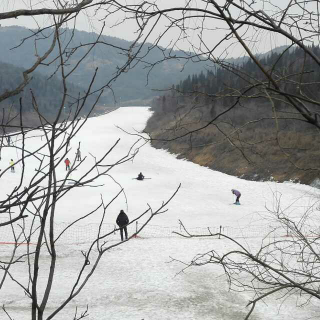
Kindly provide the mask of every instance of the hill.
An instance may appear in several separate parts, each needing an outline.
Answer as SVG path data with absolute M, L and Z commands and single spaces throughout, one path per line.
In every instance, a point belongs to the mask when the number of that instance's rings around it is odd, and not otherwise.
M 154 100 L 152 105 L 153 115 L 149 120 L 145 131 L 151 135 L 153 146 L 166 149 L 192 161 L 219 171 L 247 179 L 256 180 L 275 180 L 281 182 L 291 180 L 308 184 L 318 184 L 320 173 L 317 160 L 320 155 L 319 149 L 320 139 L 317 127 L 312 119 L 308 122 L 305 114 L 318 116 L 318 102 L 320 98 L 318 64 L 303 53 L 301 49 L 296 48 L 283 54 L 273 52 L 259 59 L 259 63 L 267 70 L 271 70 L 281 89 L 276 90 L 265 81 L 265 76 L 251 59 L 239 66 L 231 64 L 206 74 L 189 76 L 176 87 L 171 93 Z M 295 106 L 284 94 L 295 98 L 299 102 L 304 101 L 305 113 L 301 114 Z M 317 57 L 320 52 L 319 47 L 311 47 L 310 49 Z M 300 70 L 304 70 L 303 77 Z
M 33 72 L 29 83 L 24 88 L 22 92 L 1 102 L 2 112 L 2 121 L 6 122 L 9 121 L 11 125 L 17 125 L 21 119 L 14 119 L 19 112 L 20 108 L 20 98 L 21 100 L 21 108 L 24 124 L 30 126 L 39 125 L 39 117 L 36 112 L 35 107 L 48 120 L 54 119 L 62 103 L 63 91 L 63 82 L 55 76 L 49 78 L 38 72 Z M 25 69 L 6 63 L 0 62 L 0 90 L 1 94 L 16 89 L 23 81 L 23 73 Z M 77 107 L 76 103 L 79 97 L 84 97 L 85 93 L 84 89 L 67 82 L 68 91 L 63 111 L 61 115 L 61 120 L 67 118 L 70 112 L 73 114 Z M 97 96 L 93 95 L 87 98 L 87 101 L 79 115 L 87 115 Z M 34 97 L 34 102 L 32 99 L 32 94 Z
M 104 93 L 105 97 L 109 98 L 109 103 L 113 104 L 113 95 L 114 93 L 118 102 L 124 102 L 129 105 L 135 99 L 138 106 L 144 100 L 149 99 L 159 94 L 155 89 L 167 89 L 184 78 L 189 74 L 198 73 L 207 66 L 207 62 L 192 63 L 185 59 L 190 55 L 181 51 L 154 47 L 146 42 L 140 49 L 139 45 L 132 47 L 133 43 L 118 38 L 102 35 L 95 47 L 89 52 L 90 46 L 84 45 L 95 41 L 99 35 L 92 33 L 75 30 L 64 29 L 61 38 L 64 49 L 64 54 L 69 57 L 65 69 L 70 71 L 76 64 L 79 59 L 84 58 L 76 70 L 70 75 L 69 79 L 74 85 L 86 88 L 91 81 L 95 68 L 99 68 L 93 88 L 98 89 L 111 81 L 113 93 L 110 89 Z M 35 42 L 37 47 L 37 52 L 42 55 L 49 46 L 52 38 L 50 29 L 25 41 L 21 40 L 31 36 L 34 32 L 21 26 L 0 27 L 0 56 L 2 61 L 19 67 L 28 68 L 35 60 Z M 116 81 L 112 80 L 122 66 L 126 63 L 128 56 L 120 48 L 132 50 L 132 54 L 139 49 L 138 60 L 131 63 Z M 41 66 L 36 70 L 45 75 L 49 75 L 56 71 L 59 62 L 50 63 Z M 47 61 L 52 61 L 58 52 L 56 47 Z

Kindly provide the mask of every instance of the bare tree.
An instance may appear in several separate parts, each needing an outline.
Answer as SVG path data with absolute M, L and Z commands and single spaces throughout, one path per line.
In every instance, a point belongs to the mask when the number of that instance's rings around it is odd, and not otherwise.
M 68 81 L 70 76 L 99 41 L 103 28 L 95 41 L 72 46 L 72 31 L 65 37 L 66 31 L 65 27 L 73 23 L 75 29 L 77 16 L 89 8 L 98 10 L 109 9 L 109 2 L 96 2 L 91 0 L 65 2 L 57 1 L 47 1 L 42 3 L 43 7 L 38 6 L 1 13 L 0 20 L 28 16 L 32 18 L 41 17 L 47 18 L 48 24 L 33 31 L 33 35 L 21 41 L 35 41 L 35 59 L 30 68 L 24 71 L 22 80 L 14 89 L 0 92 L 0 103 L 4 104 L 1 125 L 2 134 L 0 144 L 2 155 L 9 148 L 15 148 L 17 155 L 16 161 L 1 171 L 0 179 L 7 175 L 10 170 L 14 170 L 14 165 L 20 166 L 18 183 L 12 190 L 8 190 L 5 198 L 0 200 L 0 228 L 11 228 L 12 248 L 9 258 L 0 259 L 0 290 L 6 286 L 7 281 L 14 281 L 31 301 L 31 320 L 52 319 L 79 294 L 95 271 L 103 254 L 109 250 L 126 242 L 108 242 L 109 237 L 118 229 L 106 232 L 103 228 L 106 213 L 111 203 L 126 191 L 114 180 L 119 191 L 115 193 L 114 198 L 107 204 L 102 197 L 95 209 L 82 215 L 79 219 L 69 223 L 63 230 L 57 230 L 55 222 L 57 208 L 61 200 L 76 188 L 84 188 L 97 187 L 97 179 L 104 176 L 112 178 L 111 173 L 113 168 L 133 159 L 139 146 L 133 145 L 126 155 L 111 163 L 108 162 L 108 156 L 116 150 L 119 140 L 115 143 L 99 157 L 94 156 L 95 162 L 76 179 L 72 179 L 72 173 L 83 166 L 86 156 L 78 162 L 74 161 L 64 177 L 59 176 L 57 169 L 70 154 L 72 141 L 94 111 L 105 88 L 110 88 L 112 83 L 128 68 L 136 54 L 128 54 L 128 49 L 117 48 L 129 59 L 108 82 L 100 85 L 100 90 L 92 90 L 98 70 L 96 70 L 88 87 L 76 97 L 70 97 L 70 85 Z M 57 243 L 77 222 L 87 219 L 98 211 L 102 217 L 97 229 L 95 238 L 83 253 L 83 262 L 69 294 L 57 308 L 46 312 L 52 293 L 52 285 L 57 274 L 58 248 Z M 37 118 L 37 126 L 29 125 L 26 119 L 24 98 L 19 98 L 19 106 L 6 107 L 7 100 L 21 93 L 30 83 L 33 73 L 41 65 L 55 64 L 56 68 L 55 74 L 61 79 L 60 105 L 48 115 L 42 109 L 37 97 L 37 90 L 30 86 L 29 97 L 32 102 L 33 113 Z M 163 212 L 171 198 L 156 209 L 149 207 L 129 223 L 132 224 L 144 217 L 144 222 L 139 224 L 139 229 L 129 237 L 128 241 L 137 235 L 149 222 L 154 216 Z M 44 292 L 38 290 L 43 283 L 39 278 L 43 255 L 49 255 L 50 266 L 46 276 Z M 27 280 L 20 280 L 16 277 L 13 266 L 24 262 L 28 275 Z M 69 60 L 80 47 L 87 47 L 86 51 L 70 69 Z M 43 55 L 37 52 L 38 41 L 50 39 L 51 43 Z M 73 319 L 84 319 L 88 314 L 88 309 L 80 312 L 76 311 Z M 11 320 L 10 313 L 4 304 L 1 311 Z M 35 170 L 30 164 L 30 158 L 38 164 Z M 41 144 L 35 144 L 32 140 L 41 138 Z M 19 50 L 20 46 L 14 49 Z
M 298 306 L 305 306 L 313 300 L 320 300 L 319 289 L 319 228 L 316 207 L 311 206 L 302 216 L 295 217 L 281 208 L 281 197 L 275 193 L 275 206 L 269 210 L 268 223 L 274 225 L 264 236 L 259 245 L 248 245 L 248 242 L 228 235 L 222 231 L 218 233 L 212 233 L 209 228 L 207 234 L 191 234 L 180 221 L 182 231 L 179 235 L 186 238 L 203 237 L 211 237 L 227 243 L 233 248 L 228 250 L 214 249 L 197 255 L 189 262 L 179 262 L 185 265 L 182 271 L 192 267 L 210 264 L 221 266 L 223 272 L 226 276 L 230 291 L 244 292 L 251 293 L 251 298 L 247 305 L 249 311 L 245 319 L 249 319 L 256 305 L 266 300 L 270 296 L 275 296 L 282 304 L 290 297 L 294 298 Z M 172 260 L 178 262 L 177 258 Z
M 155 49 L 163 51 L 163 58 L 155 63 L 149 63 L 150 73 L 159 63 L 178 58 L 182 65 L 197 62 L 211 72 L 209 81 L 215 84 L 214 90 L 210 90 L 199 80 L 190 87 L 184 88 L 168 85 L 166 101 L 160 100 L 155 105 L 154 111 L 162 114 L 154 121 L 158 123 L 148 129 L 155 144 L 161 145 L 180 139 L 181 146 L 174 151 L 189 153 L 192 160 L 198 152 L 207 148 L 211 153 L 223 146 L 223 151 L 219 152 L 221 159 L 214 159 L 214 168 L 216 163 L 226 161 L 224 154 L 234 154 L 242 158 L 241 166 L 250 168 L 262 162 L 260 169 L 266 166 L 264 149 L 274 148 L 275 158 L 284 159 L 290 169 L 287 175 L 275 172 L 279 180 L 296 178 L 308 183 L 312 181 L 315 172 L 319 172 L 319 167 L 311 164 L 314 158 L 313 150 L 318 142 L 319 117 L 318 110 L 318 90 L 319 82 L 316 76 L 319 69 L 319 62 L 317 50 L 319 31 L 318 1 L 289 1 L 279 4 L 275 1 L 217 1 L 193 0 L 168 5 L 154 1 L 142 1 L 137 4 L 124 5 L 120 3 L 112 3 L 119 10 L 123 10 L 136 21 L 141 43 L 152 41 L 149 51 Z M 167 51 L 159 45 L 167 38 L 171 39 L 170 45 L 177 48 L 188 43 L 190 51 L 178 54 L 173 51 Z M 272 57 L 259 54 L 260 49 L 265 51 L 274 49 L 279 45 L 283 45 L 282 50 Z M 245 56 L 241 61 L 228 60 L 234 52 Z M 311 136 L 307 145 L 298 141 L 304 140 L 305 131 Z M 307 163 L 300 154 L 309 150 Z M 287 56 L 296 51 L 296 58 L 290 60 Z M 137 59 L 143 61 L 146 55 L 138 54 Z M 233 174 L 242 175 L 246 171 L 240 170 Z M 289 134 L 294 137 L 295 142 L 290 141 Z M 271 174 L 265 171 L 266 178 L 270 178 Z
M 166 141 L 187 137 L 187 148 L 198 148 L 203 143 L 193 140 L 199 131 L 214 127 L 216 141 L 206 141 L 205 145 L 226 142 L 240 152 L 249 165 L 256 159 L 246 153 L 261 141 L 252 141 L 242 135 L 246 128 L 259 122 L 273 121 L 275 136 L 263 138 L 263 142 L 273 140 L 290 163 L 304 171 L 319 172 L 316 165 L 300 166 L 298 159 L 290 154 L 289 146 L 283 144 L 281 123 L 288 121 L 305 124 L 305 128 L 320 128 L 318 108 L 318 97 L 311 88 L 319 84 L 317 77 L 311 79 L 306 76 L 317 73 L 320 60 L 311 46 L 319 42 L 319 9 L 317 0 L 304 1 L 290 0 L 284 4 L 266 0 L 257 2 L 242 0 L 224 1 L 190 0 L 166 7 L 155 1 L 128 2 L 83 0 L 79 2 L 44 1 L 45 6 L 1 13 L 0 20 L 24 16 L 39 17 L 44 15 L 51 18 L 49 23 L 35 32 L 33 36 L 22 41 L 33 41 L 35 35 L 51 39 L 51 45 L 44 54 L 38 54 L 35 40 L 35 51 L 36 61 L 23 74 L 23 82 L 13 90 L 1 93 L 0 98 L 1 103 L 20 92 L 30 83 L 30 75 L 41 65 L 55 63 L 63 83 L 61 102 L 53 119 L 48 119 L 40 110 L 35 93 L 31 90 L 32 104 L 39 121 L 38 128 L 44 138 L 43 145 L 31 150 L 26 147 L 29 136 L 34 132 L 34 127 L 24 125 L 23 108 L 25 103 L 21 98 L 18 112 L 13 114 L 9 107 L 3 114 L 1 126 L 5 134 L 14 129 L 20 132 L 10 132 L 10 137 L 19 139 L 18 149 L 21 155 L 18 161 L 22 166 L 20 183 L 0 203 L 0 213 L 8 218 L 0 226 L 13 225 L 20 221 L 20 231 L 12 230 L 16 245 L 13 247 L 11 260 L 2 262 L 3 273 L 0 289 L 9 276 L 14 281 L 14 276 L 10 271 L 11 266 L 24 258 L 16 255 L 16 250 L 22 239 L 28 243 L 36 235 L 36 249 L 27 251 L 26 255 L 30 270 L 29 285 L 19 284 L 32 301 L 32 319 L 42 319 L 50 296 L 57 256 L 55 242 L 60 236 L 55 234 L 54 223 L 56 204 L 75 187 L 92 185 L 93 181 L 132 157 L 130 149 L 127 156 L 108 167 L 105 160 L 117 143 L 100 158 L 95 163 L 79 180 L 69 186 L 70 175 L 84 160 L 73 166 L 64 179 L 57 178 L 56 169 L 70 151 L 70 142 L 84 123 L 77 119 L 91 95 L 99 93 L 86 114 L 90 116 L 103 90 L 110 88 L 112 82 L 140 62 L 149 65 L 150 73 L 160 63 L 172 59 L 180 59 L 182 65 L 193 62 L 206 63 L 219 87 L 213 94 L 205 91 L 200 83 L 187 91 L 192 100 L 187 102 L 184 97 L 180 97 L 180 88 L 170 88 L 173 107 L 168 105 L 168 101 L 161 101 L 163 109 L 169 111 L 173 125 L 168 127 L 166 123 L 160 123 L 166 131 L 174 134 L 160 139 Z M 210 260 L 224 266 L 231 284 L 237 281 L 233 270 L 246 273 L 265 285 L 263 292 L 251 284 L 251 289 L 258 294 L 252 301 L 253 308 L 261 298 L 282 290 L 299 290 L 308 296 L 318 298 L 316 290 L 317 276 L 317 243 L 310 240 L 302 230 L 306 225 L 304 219 L 302 226 L 278 213 L 277 219 L 295 234 L 292 243 L 288 239 L 262 246 L 258 254 L 248 252 L 238 241 L 231 239 L 240 249 L 221 256 L 209 252 Z M 103 19 L 108 19 L 115 13 L 124 13 L 122 23 L 134 21 L 136 25 L 136 39 L 130 48 L 121 50 L 127 58 L 126 63 L 118 68 L 112 79 L 107 83 L 100 85 L 100 90 L 92 89 L 96 73 L 85 93 L 74 99 L 70 112 L 62 114 L 68 98 L 68 78 L 94 46 L 101 42 L 99 37 L 92 43 L 79 45 L 89 49 L 70 70 L 66 65 L 80 46 L 72 46 L 71 39 L 62 42 L 62 27 L 76 23 L 77 15 L 90 9 Z M 95 241 L 84 255 L 83 271 L 91 266 L 91 275 L 105 250 L 110 247 L 103 242 L 107 234 L 102 234 L 99 228 Z M 257 44 L 268 37 L 276 41 L 269 43 L 269 49 L 276 46 L 277 41 L 288 46 L 272 64 L 265 65 L 257 54 Z M 37 290 L 39 258 L 44 249 L 49 252 L 51 264 L 44 296 L 40 297 Z M 192 53 L 186 52 L 178 56 L 171 51 L 164 50 L 160 45 L 172 30 L 177 32 L 170 45 L 178 48 L 182 42 L 189 42 Z M 251 71 L 226 60 L 234 48 L 246 54 L 255 69 Z M 299 48 L 303 54 L 298 68 L 282 66 L 280 61 L 291 48 Z M 25 188 L 25 173 L 29 157 L 36 157 L 39 164 L 34 176 Z M 52 318 L 80 292 L 89 278 L 80 283 L 82 270 L 70 296 L 48 319 Z M 163 52 L 163 58 L 154 63 L 148 63 L 145 56 L 155 48 Z M 281 257 L 290 257 L 294 251 L 297 259 L 288 276 Z M 262 102 L 265 109 L 260 117 L 247 118 L 256 107 L 254 101 Z M 97 246 L 99 254 L 94 263 L 89 262 L 93 246 Z M 27 218 L 35 222 L 27 231 L 23 225 Z M 231 118 L 232 111 L 236 116 L 243 115 L 242 121 L 238 122 Z M 96 210 L 108 210 L 102 199 Z M 220 70 L 227 70 L 228 78 L 219 78 Z M 8 147 L 3 136 L 1 137 L 1 151 Z M 141 49 L 149 40 L 153 40 L 145 52 Z M 231 259 L 233 253 L 241 255 L 240 260 Z M 86 316 L 85 312 L 74 317 L 80 319 Z M 10 168 L 1 171 L 0 179 Z M 208 38 L 216 38 L 215 43 L 209 42 Z M 161 213 L 162 207 L 153 212 Z M 301 274 L 301 268 L 309 271 Z M 239 285 L 246 288 L 248 284 L 244 283 Z M 206 107 L 209 99 L 211 108 Z
M 232 1 L 192 0 L 166 6 L 155 1 L 142 1 L 137 4 L 125 5 L 113 2 L 117 8 L 125 11 L 136 20 L 138 30 L 144 43 L 155 34 L 152 48 L 161 49 L 160 44 L 163 38 L 170 37 L 170 32 L 176 31 L 177 36 L 171 40 L 171 45 L 177 48 L 184 42 L 189 42 L 191 51 L 180 55 L 162 50 L 164 59 L 149 65 L 150 73 L 157 64 L 172 59 L 180 59 L 181 63 L 206 62 L 208 70 L 212 71 L 212 80 L 216 85 L 214 92 L 208 92 L 200 81 L 182 90 L 181 86 L 166 89 L 171 92 L 156 102 L 155 111 L 162 114 L 154 120 L 150 139 L 166 143 L 183 139 L 176 152 L 186 149 L 196 155 L 199 149 L 213 145 L 217 149 L 221 143 L 226 143 L 231 147 L 223 151 L 229 155 L 235 150 L 239 153 L 232 161 L 240 156 L 245 160 L 241 167 L 249 166 L 257 162 L 257 157 L 269 159 L 267 155 L 271 144 L 276 146 L 288 166 L 294 167 L 293 176 L 299 177 L 306 172 L 305 182 L 311 183 L 320 173 L 313 150 L 318 149 L 319 141 L 319 65 L 319 4 L 317 0 L 305 1 L 290 0 L 282 3 L 270 0 L 255 1 L 237 0 Z M 254 251 L 248 249 L 239 241 L 222 233 L 211 234 L 210 230 L 205 236 L 221 237 L 233 243 L 235 249 L 228 252 L 218 252 L 214 250 L 196 256 L 186 267 L 213 263 L 222 266 L 232 289 L 253 291 L 253 297 L 248 304 L 251 308 L 246 318 L 250 317 L 257 303 L 269 296 L 280 294 L 284 300 L 290 295 L 297 294 L 302 297 L 301 304 L 307 303 L 313 299 L 319 299 L 319 275 L 318 270 L 319 232 L 312 224 L 310 211 L 297 221 L 281 211 L 280 206 L 272 211 L 279 228 L 286 231 L 287 238 L 272 238 L 267 235 L 259 248 Z M 271 50 L 280 45 L 285 45 L 275 56 L 269 57 L 259 55 L 260 48 Z M 239 64 L 227 59 L 234 50 L 246 56 Z M 204 141 L 196 136 L 202 131 L 212 137 Z M 196 237 L 185 229 L 183 236 Z M 288 55 L 295 51 L 295 60 L 288 59 Z M 279 172 L 279 180 L 287 177 L 282 166 L 283 178 Z M 304 141 L 305 134 L 310 134 L 310 140 Z M 263 153 L 259 145 L 268 151 Z M 142 61 L 145 56 L 137 56 Z M 309 161 L 302 161 L 307 156 Z

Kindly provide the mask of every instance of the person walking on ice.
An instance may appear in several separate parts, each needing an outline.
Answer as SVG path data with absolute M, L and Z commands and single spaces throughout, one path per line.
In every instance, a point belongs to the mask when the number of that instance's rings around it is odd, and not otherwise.
M 123 210 L 120 210 L 120 212 L 116 220 L 116 222 L 120 229 L 121 241 L 123 241 L 123 230 L 125 234 L 125 238 L 126 240 L 128 239 L 127 226 L 129 222 L 128 216 L 127 216 Z
M 236 200 L 234 204 L 239 205 L 240 205 L 239 198 L 240 200 L 241 194 L 238 190 L 234 189 L 232 189 L 231 192 L 236 196 Z
M 15 168 L 14 167 L 15 164 L 12 158 L 9 163 L 11 168 L 11 172 L 15 173 L 13 172 L 15 172 Z
M 64 162 L 65 162 L 66 167 L 66 171 L 70 170 L 70 161 L 67 157 Z

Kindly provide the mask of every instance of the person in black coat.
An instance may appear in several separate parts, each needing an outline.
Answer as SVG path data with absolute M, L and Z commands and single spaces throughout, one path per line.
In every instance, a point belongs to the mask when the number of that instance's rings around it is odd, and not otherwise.
M 121 241 L 123 241 L 123 230 L 125 234 L 125 238 L 126 240 L 128 239 L 127 226 L 129 224 L 129 220 L 127 215 L 126 214 L 123 210 L 120 210 L 120 212 L 116 220 L 116 222 L 120 229 Z
M 137 180 L 143 180 L 144 179 L 144 175 L 140 172 L 137 178 Z

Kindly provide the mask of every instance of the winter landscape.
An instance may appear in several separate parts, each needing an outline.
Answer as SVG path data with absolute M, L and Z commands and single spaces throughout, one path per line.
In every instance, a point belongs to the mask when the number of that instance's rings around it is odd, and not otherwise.
M 104 255 L 95 273 L 83 290 L 70 304 L 57 315 L 55 319 L 71 319 L 77 307 L 78 315 L 88 307 L 88 319 L 243 319 L 248 311 L 247 304 L 251 297 L 249 293 L 230 291 L 221 267 L 210 265 L 188 268 L 183 272 L 184 266 L 197 254 L 213 250 L 224 252 L 232 247 L 228 240 L 208 237 L 187 239 L 172 233 L 172 231 L 183 232 L 179 225 L 179 219 L 191 231 L 205 234 L 208 228 L 233 227 L 234 235 L 242 244 L 255 250 L 266 235 L 260 232 L 273 224 L 269 211 L 275 210 L 276 199 L 281 194 L 281 209 L 296 220 L 317 203 L 318 190 L 309 186 L 291 183 L 261 182 L 248 181 L 214 171 L 175 157 L 164 150 L 154 149 L 136 134 L 143 130 L 151 113 L 148 107 L 134 108 L 119 108 L 109 114 L 89 119 L 77 135 L 68 155 L 73 165 L 78 144 L 80 141 L 83 161 L 72 177 L 75 181 L 94 161 L 93 155 L 97 158 L 120 138 L 119 143 L 107 161 L 110 165 L 129 152 L 137 154 L 133 159 L 113 169 L 108 176 L 102 176 L 94 182 L 97 187 L 77 187 L 60 202 L 56 212 L 56 224 L 70 222 L 95 209 L 101 198 L 107 203 L 123 188 L 124 192 L 107 209 L 104 223 L 113 226 L 121 208 L 126 211 L 131 222 L 149 207 L 155 210 L 171 197 L 181 183 L 180 189 L 166 207 L 167 211 L 153 218 L 138 237 L 113 248 Z M 46 313 L 46 317 L 65 300 L 70 292 L 83 260 L 82 250 L 87 250 L 92 239 L 85 240 L 97 232 L 102 213 L 99 209 L 95 214 L 83 221 L 80 239 L 72 237 L 71 231 L 56 244 L 58 259 L 56 273 Z M 318 304 L 312 303 L 305 307 L 296 307 L 303 301 L 303 297 L 293 295 L 284 302 L 273 297 L 258 305 L 252 315 L 252 319 L 316 319 Z M 13 319 L 30 319 L 30 300 L 16 282 L 7 277 L 5 286 L 0 292 L 0 302 Z M 14 173 L 7 171 L 2 177 L 1 200 L 19 184 L 21 165 L 17 164 Z M 11 273 L 26 286 L 28 281 L 28 260 L 23 258 L 23 262 L 11 266 Z M 1 162 L 3 171 L 11 158 L 15 160 L 21 156 L 15 147 L 7 147 L 2 156 Z M 5 244 L 8 240 L 3 231 L 0 235 L 1 245 L 1 262 L 9 257 L 13 248 L 13 244 Z M 25 139 L 29 150 L 36 148 L 44 137 L 32 132 L 33 139 Z M 26 186 L 39 162 L 33 157 L 27 160 L 30 172 L 26 172 Z M 45 275 L 50 265 L 43 256 L 40 272 L 43 276 L 43 286 L 46 282 Z M 240 207 L 233 204 L 235 198 L 231 191 L 232 187 L 241 190 Z M 118 231 L 107 239 L 109 244 L 120 242 L 120 235 Z M 66 175 L 65 166 L 62 162 L 57 171 L 61 179 Z M 133 180 L 140 171 L 149 179 L 142 181 Z M 18 249 L 19 254 L 26 250 L 26 245 L 21 245 Z M 129 227 L 129 236 L 136 230 L 134 225 Z M 18 136 L 12 145 L 18 146 L 21 142 Z M 286 230 L 280 230 L 279 238 L 286 235 Z M 6 316 L 3 311 L 0 318 L 5 320 Z M 33 251 L 34 245 L 29 246 Z
M 0 320 L 310 320 L 319 318 L 320 296 L 320 165 L 320 68 L 319 23 L 320 9 L 318 0 L 174 0 L 73 0 L 13 1 L 5 0 L 0 3 Z

